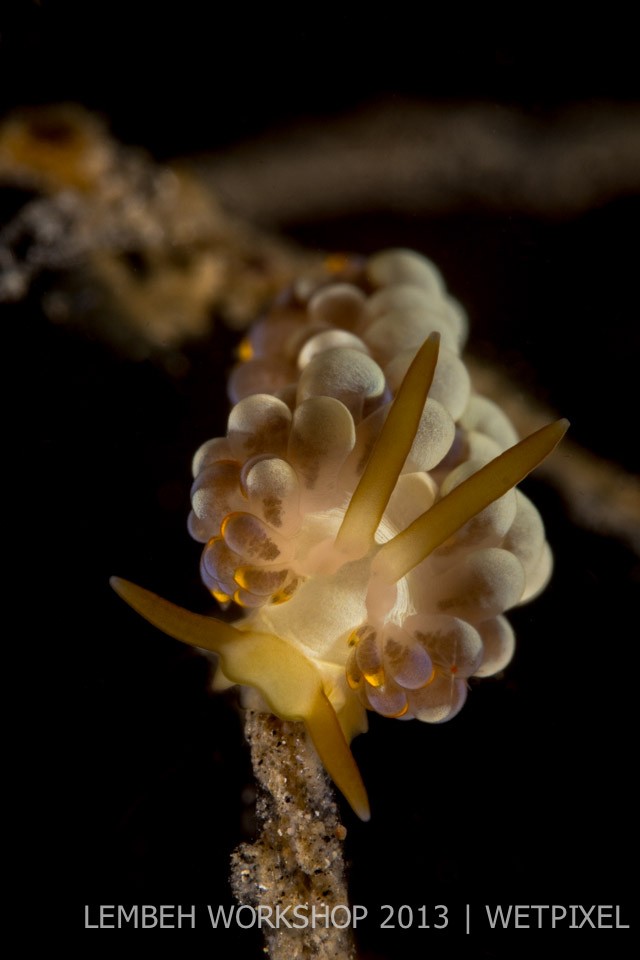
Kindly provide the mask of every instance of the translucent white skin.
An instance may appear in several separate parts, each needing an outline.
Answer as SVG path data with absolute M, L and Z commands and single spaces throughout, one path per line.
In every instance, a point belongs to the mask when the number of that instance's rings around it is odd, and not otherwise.
M 454 716 L 464 704 L 470 676 L 487 676 L 504 668 L 514 651 L 513 633 L 502 613 L 540 591 L 551 573 L 551 556 L 538 512 L 524 494 L 511 490 L 473 518 L 415 568 L 391 586 L 371 569 L 377 546 L 361 557 L 345 556 L 334 541 L 371 448 L 384 423 L 389 404 L 423 339 L 434 330 L 441 334 L 443 347 L 416 437 L 374 537 L 378 545 L 388 541 L 518 437 L 508 419 L 492 402 L 472 394 L 468 375 L 459 353 L 467 329 L 464 315 L 447 294 L 440 274 L 429 261 L 410 251 L 386 251 L 368 260 L 361 286 L 339 282 L 312 292 L 309 298 L 263 318 L 248 338 L 253 355 L 232 374 L 231 394 L 238 399 L 229 416 L 227 437 L 207 441 L 195 455 L 190 533 L 205 544 L 201 571 L 207 588 L 223 603 L 234 599 L 247 613 L 236 625 L 242 630 L 273 634 L 298 647 L 319 668 L 330 701 L 338 714 L 354 702 L 385 715 L 439 723 Z M 364 710 L 352 723 L 352 732 L 365 728 Z

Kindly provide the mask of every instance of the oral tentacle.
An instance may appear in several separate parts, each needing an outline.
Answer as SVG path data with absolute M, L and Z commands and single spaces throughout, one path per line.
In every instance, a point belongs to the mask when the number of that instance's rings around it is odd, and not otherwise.
M 337 715 L 324 690 L 321 675 L 309 658 L 285 640 L 273 635 L 243 631 L 221 621 L 186 610 L 137 585 L 117 577 L 112 577 L 110 583 L 119 596 L 148 621 L 172 637 L 193 646 L 217 653 L 220 657 L 225 677 L 236 683 L 252 686 L 258 690 L 271 710 L 282 719 L 303 722 L 329 774 L 359 817 L 367 821 L 370 815 L 366 790 Z
M 346 798 L 359 818 L 367 822 L 370 818 L 370 809 L 367 793 L 358 768 L 348 745 L 337 715 L 324 692 L 320 691 L 308 710 L 304 720 L 305 726 L 330 777 Z
M 168 635 L 192 646 L 220 654 L 240 638 L 241 632 L 231 625 L 210 617 L 188 611 L 141 587 L 120 577 L 112 576 L 109 582 L 114 591 L 133 609 L 149 622 Z

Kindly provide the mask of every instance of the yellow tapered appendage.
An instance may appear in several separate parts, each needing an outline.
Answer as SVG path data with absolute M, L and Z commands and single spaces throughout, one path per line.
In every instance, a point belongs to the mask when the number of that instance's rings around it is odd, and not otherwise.
M 503 453 L 471 476 L 419 517 L 405 530 L 383 545 L 373 561 L 372 569 L 389 582 L 397 582 L 474 516 L 515 486 L 550 454 L 566 432 L 570 422 L 564 419 L 546 426 Z
M 110 582 L 117 594 L 147 620 L 167 634 L 190 645 L 212 651 L 219 655 L 225 676 L 237 683 L 256 687 L 274 714 L 283 719 L 303 722 L 329 774 L 359 817 L 369 819 L 369 807 L 365 788 L 336 713 L 324 691 L 320 673 L 306 656 L 286 641 L 274 635 L 244 631 L 218 620 L 188 611 L 128 581 L 113 576 Z
M 336 539 L 336 548 L 354 557 L 363 556 L 373 544 L 375 534 L 415 438 L 437 363 L 440 338 L 439 333 L 432 333 L 416 355 L 399 388 L 361 478 L 353 494 Z
M 139 614 L 167 634 L 189 645 L 220 653 L 225 646 L 234 643 L 240 631 L 231 625 L 218 620 L 188 611 L 129 581 L 118 577 L 110 577 L 110 584 L 116 593 Z
M 343 794 L 356 814 L 364 821 L 370 820 L 370 809 L 367 793 L 359 771 L 344 735 L 337 715 L 326 695 L 321 688 L 303 720 L 323 764 L 333 781 Z

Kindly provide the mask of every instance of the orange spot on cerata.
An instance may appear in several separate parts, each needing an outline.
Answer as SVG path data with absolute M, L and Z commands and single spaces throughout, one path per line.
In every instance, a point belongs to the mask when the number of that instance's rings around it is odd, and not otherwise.
M 345 271 L 351 263 L 351 259 L 348 255 L 336 253 L 326 257 L 324 263 L 325 269 L 332 274 L 339 274 Z
M 247 337 L 242 340 L 237 349 L 237 354 L 239 361 L 246 362 L 253 359 L 254 353 L 251 343 L 248 337 Z

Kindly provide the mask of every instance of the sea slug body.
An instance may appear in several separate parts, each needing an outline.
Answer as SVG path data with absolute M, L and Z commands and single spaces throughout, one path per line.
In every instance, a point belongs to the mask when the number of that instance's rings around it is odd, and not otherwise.
M 562 420 L 520 442 L 508 418 L 490 401 L 474 393 L 461 356 L 468 325 L 462 308 L 449 295 L 433 263 L 408 250 L 389 250 L 362 261 L 344 259 L 321 281 L 304 279 L 255 324 L 246 337 L 228 386 L 233 405 L 226 436 L 209 440 L 195 453 L 189 531 L 203 545 L 201 578 L 217 601 L 244 609 L 234 626 L 186 612 L 125 581 L 114 581 L 117 590 L 136 609 L 171 635 L 219 654 L 216 687 L 238 682 L 250 688 L 250 702 L 286 718 L 303 720 L 331 776 L 363 819 L 369 803 L 347 743 L 367 726 L 366 712 L 436 723 L 453 718 L 466 701 L 469 677 L 486 677 L 504 668 L 514 652 L 514 634 L 503 613 L 539 594 L 551 576 L 552 560 L 539 512 L 515 485 L 555 447 L 567 426 Z

